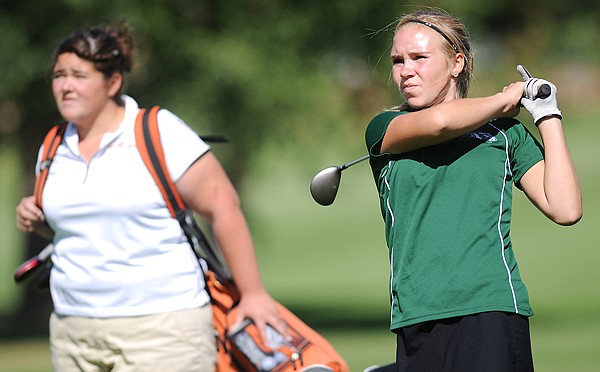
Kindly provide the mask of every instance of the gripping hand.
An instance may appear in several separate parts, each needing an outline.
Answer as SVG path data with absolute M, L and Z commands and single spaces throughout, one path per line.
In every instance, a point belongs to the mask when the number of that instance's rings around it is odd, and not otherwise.
M 532 115 L 534 122 L 536 126 L 541 119 L 551 116 L 557 116 L 562 119 L 561 111 L 558 108 L 556 96 L 557 92 L 556 86 L 548 81 L 541 79 L 532 77 L 524 66 L 518 64 L 517 70 L 521 75 L 525 83 L 523 96 L 521 100 L 522 106 L 526 108 L 528 112 Z

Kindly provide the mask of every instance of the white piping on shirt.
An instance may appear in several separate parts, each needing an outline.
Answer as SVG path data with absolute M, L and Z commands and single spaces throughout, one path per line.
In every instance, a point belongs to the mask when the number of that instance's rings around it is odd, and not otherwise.
M 390 324 L 393 320 L 393 311 L 395 307 L 395 301 L 393 293 L 394 269 L 393 271 L 394 254 L 393 250 L 388 244 L 388 248 L 390 252 L 390 296 L 391 300 L 390 315 Z M 392 161 L 389 161 L 387 166 L 384 170 L 384 174 L 382 176 L 384 180 L 385 185 L 388 191 L 388 196 L 386 200 L 386 206 L 390 215 L 391 221 L 391 227 L 395 226 L 394 225 L 394 215 L 390 203 L 389 195 L 391 191 L 388 178 L 389 172 L 392 165 Z
M 504 239 L 502 233 L 501 227 L 502 211 L 504 203 L 504 197 L 506 186 L 506 179 L 508 175 L 512 173 L 510 169 L 510 160 L 508 146 L 508 137 L 503 131 L 491 124 L 490 125 L 494 128 L 505 138 L 505 151 L 506 157 L 504 171 L 502 190 L 500 196 L 500 201 L 497 228 L 501 246 L 501 254 L 504 266 L 506 270 L 507 274 L 515 311 L 518 315 L 519 311 L 516 295 L 512 281 L 512 275 L 506 260 L 504 245 Z M 391 190 L 388 179 L 389 171 L 392 165 L 392 161 L 390 161 L 383 175 L 384 182 L 388 191 L 388 196 L 386 200 L 386 206 L 390 215 L 392 228 L 394 225 L 394 214 L 390 204 L 389 194 Z M 393 280 L 393 250 L 390 248 L 390 264 L 392 268 L 390 271 L 390 291 L 391 291 Z M 390 315 L 390 318 L 392 318 L 394 303 L 393 293 L 390 293 L 392 303 Z
M 504 241 L 501 228 L 501 224 L 502 212 L 504 201 L 504 196 L 506 185 L 506 178 L 510 170 L 509 161 L 508 138 L 504 132 L 498 128 L 491 124 L 489 125 L 495 128 L 505 139 L 505 147 L 506 159 L 505 161 L 503 182 L 501 195 L 500 196 L 500 200 L 498 222 L 497 226 L 499 237 L 501 244 L 501 252 L 502 258 L 505 268 L 507 272 L 509 285 L 511 290 L 515 311 L 518 315 L 519 311 L 516 296 L 516 295 L 512 281 L 512 275 L 508 266 L 505 255 Z
M 389 173 L 389 169 L 390 170 L 392 165 L 392 161 L 389 161 L 388 164 L 386 171 L 385 169 L 385 174 L 383 175 L 385 184 L 388 191 L 388 196 L 386 200 L 386 206 L 390 215 L 391 219 L 391 227 L 395 226 L 394 225 L 394 216 L 393 211 L 390 204 L 390 200 L 389 196 L 391 192 L 391 189 L 387 175 L 388 177 Z

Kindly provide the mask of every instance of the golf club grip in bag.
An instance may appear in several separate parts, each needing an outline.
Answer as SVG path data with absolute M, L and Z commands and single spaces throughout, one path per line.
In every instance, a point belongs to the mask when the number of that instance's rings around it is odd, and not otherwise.
M 283 305 L 277 303 L 280 316 L 286 321 L 292 340 L 288 341 L 268 326 L 270 346 L 266 346 L 258 335 L 256 327 L 248 320 L 238 329 L 231 328 L 237 318 L 237 307 L 240 299 L 240 294 L 230 274 L 218 257 L 216 251 L 197 224 L 191 211 L 188 211 L 168 173 L 158 130 L 157 114 L 160 108 L 156 106 L 149 110 L 142 109 L 136 120 L 135 131 L 137 147 L 145 163 L 156 182 L 173 217 L 178 220 L 204 272 L 206 288 L 210 295 L 216 333 L 218 357 L 217 372 L 287 371 L 323 372 L 330 371 L 345 372 L 349 370 L 345 361 L 335 350 L 327 340 L 303 322 Z

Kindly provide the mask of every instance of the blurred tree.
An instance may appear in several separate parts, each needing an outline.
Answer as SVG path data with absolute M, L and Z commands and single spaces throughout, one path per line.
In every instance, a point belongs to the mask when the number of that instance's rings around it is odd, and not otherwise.
M 54 0 L 0 0 L 0 112 L 0 144 L 16 144 L 27 176 L 23 183 L 23 194 L 31 193 L 37 149 L 46 130 L 60 119 L 51 96 L 50 75 L 53 51 L 58 42 L 72 30 L 98 24 L 115 24 L 123 20 L 132 26 L 136 51 L 134 71 L 127 77 L 128 91 L 143 106 L 160 105 L 178 114 L 201 134 L 220 133 L 228 136 L 233 143 L 220 151 L 220 158 L 239 189 L 246 173 L 251 170 L 259 149 L 266 145 L 283 148 L 292 145 L 303 150 L 297 157 L 315 159 L 331 143 L 352 143 L 362 147 L 362 134 L 368 118 L 397 99 L 389 80 L 388 54 L 394 22 L 398 16 L 415 8 L 383 0 L 231 0 L 227 1 L 209 0 Z M 416 4 L 441 7 L 462 18 L 471 30 L 480 53 L 478 60 L 481 75 L 504 85 L 507 69 L 515 79 L 514 62 L 536 65 L 558 63 L 568 60 L 584 60 L 597 65 L 600 51 L 592 47 L 600 42 L 600 4 L 592 0 L 574 2 L 559 0 L 553 2 L 504 0 L 477 2 L 465 0 L 415 1 Z M 40 249 L 39 240 L 29 240 L 28 252 L 31 256 Z M 28 296 L 20 311 L 30 306 L 35 297 Z
M 239 187 L 261 145 L 268 143 L 283 147 L 292 143 L 302 143 L 309 147 L 316 146 L 314 139 L 324 136 L 335 128 L 337 141 L 342 141 L 343 132 L 355 134 L 350 124 L 362 108 L 353 106 L 353 94 L 369 86 L 369 65 L 357 62 L 355 41 L 363 37 L 364 29 L 353 30 L 355 18 L 370 7 L 357 3 L 349 7 L 341 3 L 258 1 L 232 1 L 228 2 L 179 0 L 170 1 L 146 0 L 116 1 L 60 0 L 50 3 L 43 0 L 20 1 L 0 0 L 1 67 L 4 72 L 0 85 L 0 142 L 17 144 L 27 175 L 22 187 L 23 195 L 31 193 L 34 176 L 33 167 L 41 139 L 50 126 L 61 120 L 55 108 L 50 88 L 52 54 L 58 42 L 74 29 L 100 24 L 114 24 L 124 20 L 132 26 L 137 55 L 133 73 L 126 78 L 129 93 L 144 106 L 159 104 L 175 112 L 201 133 L 222 133 L 231 138 L 232 144 L 222 159 L 235 184 Z M 47 314 L 51 309 L 48 296 L 40 296 L 30 285 L 17 312 L 20 322 L 4 322 L 7 332 L 18 332 L 10 329 L 11 324 L 28 324 L 31 330 L 39 329 L 43 333 L 47 328 Z M 43 242 L 32 236 L 28 241 L 27 258 L 38 252 Z M 339 10 L 344 24 L 330 21 Z M 340 31 L 345 28 L 353 31 L 346 34 L 330 27 L 335 24 Z M 19 334 L 29 333 L 21 328 Z

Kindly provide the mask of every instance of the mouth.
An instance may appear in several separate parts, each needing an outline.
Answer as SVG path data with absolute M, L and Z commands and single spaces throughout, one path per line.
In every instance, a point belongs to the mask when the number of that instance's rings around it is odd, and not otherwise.
M 75 98 L 71 96 L 63 96 L 60 103 L 67 104 L 71 103 L 75 101 Z
M 418 88 L 418 86 L 416 85 L 408 84 L 404 84 L 402 87 L 402 91 L 406 94 L 410 94 L 415 92 Z

